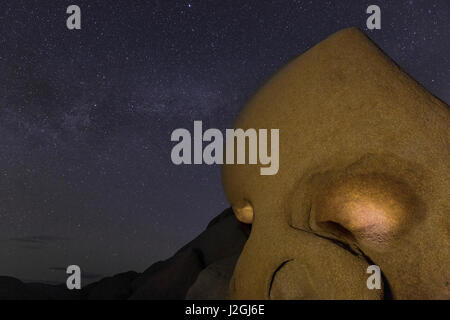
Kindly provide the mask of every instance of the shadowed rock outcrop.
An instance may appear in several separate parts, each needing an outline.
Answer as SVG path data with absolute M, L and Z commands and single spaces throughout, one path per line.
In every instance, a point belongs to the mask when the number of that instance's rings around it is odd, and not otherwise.
M 164 261 L 160 261 L 155 263 L 142 273 L 131 271 L 105 278 L 88 285 L 79 291 L 66 289 L 65 284 L 59 286 L 35 283 L 26 283 L 11 277 L 0 277 L 0 300 L 8 299 L 15 300 L 59 300 L 65 299 L 102 300 L 122 300 L 126 299 L 145 300 L 170 299 L 184 299 L 193 284 L 195 289 L 191 290 L 189 297 L 193 299 L 225 299 L 228 287 L 227 282 L 230 278 L 236 261 L 248 237 L 250 230 L 248 226 L 240 223 L 234 216 L 231 209 L 227 209 L 211 221 L 204 232 L 179 250 L 175 255 Z

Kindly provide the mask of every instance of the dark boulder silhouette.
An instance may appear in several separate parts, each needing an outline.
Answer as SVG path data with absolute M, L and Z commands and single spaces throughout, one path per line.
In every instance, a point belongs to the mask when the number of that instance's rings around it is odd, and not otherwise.
M 52 285 L 36 283 L 25 283 L 15 278 L 0 276 L 0 300 L 8 299 L 17 300 L 66 300 L 71 299 L 94 300 L 119 300 L 132 299 L 136 300 L 181 299 L 226 299 L 228 292 L 228 283 L 231 276 L 236 262 L 250 233 L 250 227 L 240 222 L 235 218 L 232 209 L 226 209 L 209 223 L 205 231 L 178 251 L 169 259 L 155 263 L 142 273 L 131 271 L 104 278 L 88 285 L 80 290 L 68 290 L 64 284 L 58 285 Z
M 126 299 L 132 294 L 132 290 L 131 283 L 139 274 L 133 271 L 122 273 L 115 275 L 111 277 L 104 278 L 97 282 L 91 284 L 82 289 L 82 293 L 84 293 L 84 297 L 90 300 L 117 300 Z
M 53 285 L 38 283 L 25 283 L 13 277 L 0 276 L 0 300 L 34 300 L 38 299 L 43 300 L 52 300 L 56 299 L 61 300 L 80 299 L 82 296 L 80 292 L 74 291 L 69 291 L 64 284 L 62 285 Z
M 213 263 L 201 271 L 196 280 L 189 289 L 185 298 L 192 300 L 222 300 L 228 298 L 228 290 L 231 277 L 239 255 L 230 256 Z

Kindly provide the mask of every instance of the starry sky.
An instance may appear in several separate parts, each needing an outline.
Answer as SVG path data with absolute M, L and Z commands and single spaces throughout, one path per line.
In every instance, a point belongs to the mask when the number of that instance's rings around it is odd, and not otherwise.
M 170 158 L 172 130 L 182 127 L 192 130 L 194 120 L 202 120 L 204 128 L 230 128 L 239 110 L 265 80 L 287 62 L 336 31 L 349 26 L 359 27 L 404 69 L 441 100 L 450 103 L 450 6 L 449 0 L 433 1 L 326 1 L 198 0 L 186 1 L 2 0 L 0 7 L 0 274 L 14 276 L 26 281 L 65 281 L 65 267 L 75 263 L 82 268 L 85 283 L 116 273 L 129 270 L 143 271 L 155 261 L 166 258 L 202 231 L 210 220 L 228 206 L 220 183 L 220 167 L 203 165 L 174 166 Z M 73 3 L 81 7 L 82 29 L 70 31 L 66 27 L 66 8 Z M 381 30 L 366 30 L 366 7 L 375 3 L 381 7 Z

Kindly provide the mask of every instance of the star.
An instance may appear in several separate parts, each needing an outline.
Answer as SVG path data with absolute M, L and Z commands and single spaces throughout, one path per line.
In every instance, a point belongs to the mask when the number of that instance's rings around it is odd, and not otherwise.
M 165 1 L 143 1 L 131 6 L 119 1 L 104 14 L 106 7 L 90 5 L 88 0 L 79 0 L 87 17 L 83 23 L 91 32 L 67 33 L 65 10 L 42 9 L 32 1 L 4 0 L 8 7 L 1 13 L 5 28 L 0 35 L 2 46 L 0 58 L 0 177 L 0 215 L 5 223 L 0 223 L 0 234 L 14 237 L 40 233 L 45 225 L 49 235 L 70 232 L 72 240 L 63 243 L 57 252 L 45 252 L 49 266 L 59 263 L 66 254 L 82 261 L 85 252 L 73 247 L 88 247 L 99 255 L 88 259 L 87 266 L 113 274 L 122 268 L 145 269 L 154 261 L 169 256 L 198 232 L 199 228 L 229 205 L 222 194 L 219 170 L 211 167 L 182 168 L 174 166 L 170 160 L 170 134 L 176 127 L 191 127 L 193 119 L 207 121 L 209 127 L 226 128 L 232 124 L 238 112 L 259 86 L 288 61 L 337 30 L 349 26 L 364 27 L 367 17 L 364 6 L 324 0 L 302 1 L 280 0 L 276 6 L 270 1 L 249 0 L 238 6 L 218 6 L 209 1 L 173 0 L 176 5 L 164 5 Z M 448 104 L 448 29 L 446 1 L 381 1 L 383 29 L 370 36 L 403 67 Z M 0 275 L 13 273 L 22 256 L 27 256 L 27 264 L 39 263 L 38 269 L 46 269 L 40 256 L 0 240 L 0 249 L 11 255 L 0 266 Z M 59 280 L 45 274 L 33 275 L 32 267 L 17 275 L 23 278 L 36 277 L 40 280 Z M 108 253 L 118 253 L 122 264 L 118 266 L 105 263 Z M 110 237 L 111 251 L 95 239 Z M 129 241 L 121 241 L 129 234 L 133 234 Z

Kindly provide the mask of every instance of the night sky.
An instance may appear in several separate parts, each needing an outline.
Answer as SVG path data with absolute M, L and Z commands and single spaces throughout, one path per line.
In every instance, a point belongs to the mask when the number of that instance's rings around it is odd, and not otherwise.
M 210 220 L 228 206 L 221 187 L 219 166 L 196 165 L 174 166 L 170 158 L 172 130 L 182 127 L 192 131 L 194 120 L 202 120 L 204 128 L 231 128 L 238 111 L 265 80 L 287 62 L 336 31 L 349 26 L 358 26 L 404 69 L 435 95 L 450 104 L 450 1 L 261 1 L 208 1 L 204 0 L 182 1 L 86 1 L 2 0 L 0 8 L 0 274 L 14 276 L 26 281 L 65 281 L 65 267 L 74 263 L 81 267 L 86 282 L 127 270 L 142 271 L 157 260 L 167 258 L 202 231 Z M 83 29 L 71 31 L 66 28 L 66 7 L 72 3 L 81 7 Z M 381 30 L 366 30 L 366 7 L 375 3 L 381 7 Z

